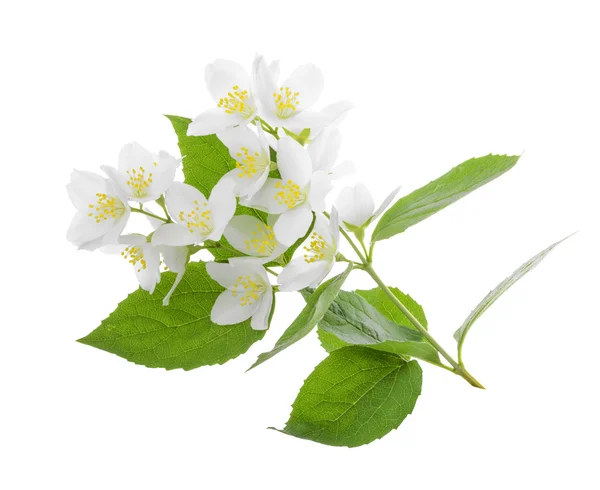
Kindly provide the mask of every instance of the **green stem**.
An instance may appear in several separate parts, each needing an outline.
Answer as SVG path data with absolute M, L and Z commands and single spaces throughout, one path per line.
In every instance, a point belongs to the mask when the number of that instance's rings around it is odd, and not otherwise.
M 132 208 L 131 209 L 132 212 L 136 212 L 162 221 L 166 223 L 171 223 L 172 221 L 171 220 L 154 214 L 146 211 L 142 209 Z
M 420 322 L 392 292 L 377 274 L 373 268 L 371 262 L 364 257 L 354 242 L 346 232 L 340 226 L 340 231 L 347 240 L 362 261 L 362 265 L 361 269 L 368 273 L 380 288 L 390 299 L 394 304 L 409 320 L 415 327 L 432 345 L 453 368 L 443 367 L 457 375 L 463 378 L 473 386 L 478 388 L 485 389 L 483 385 L 478 381 L 442 347 Z

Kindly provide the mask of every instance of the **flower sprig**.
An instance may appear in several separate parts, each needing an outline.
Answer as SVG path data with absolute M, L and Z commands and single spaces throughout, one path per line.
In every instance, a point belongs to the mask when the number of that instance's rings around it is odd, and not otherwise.
M 475 320 L 509 287 L 542 260 L 560 241 L 530 259 L 485 297 L 455 334 L 458 347 L 455 358 L 429 332 L 422 308 L 409 296 L 386 284 L 374 268 L 375 243 L 397 235 L 512 168 L 519 157 L 494 155 L 468 160 L 433 182 L 392 203 L 399 191 L 398 185 L 377 207 L 369 190 L 360 182 L 341 188 L 333 205 L 326 205 L 340 178 L 354 174 L 354 164 L 337 160 L 342 138 L 339 125 L 353 106 L 344 100 L 313 111 L 325 84 L 321 70 L 312 64 L 301 65 L 280 83 L 279 64 L 257 56 L 250 72 L 234 61 L 218 60 L 206 67 L 206 85 L 216 105 L 191 120 L 170 115 L 183 157 L 184 183 L 174 180 L 182 160 L 162 151 L 154 153 L 133 142 L 122 147 L 116 168 L 103 165 L 104 176 L 85 171 L 73 171 L 67 191 L 77 211 L 67 234 L 69 240 L 84 250 L 117 249 L 134 270 L 141 289 L 127 298 L 99 328 L 80 341 L 148 366 L 187 369 L 224 362 L 246 351 L 269 328 L 277 293 L 299 291 L 307 304 L 270 351 L 260 355 L 254 368 L 293 344 L 317 327 L 322 344 L 330 354 L 306 380 L 283 432 L 327 444 L 353 446 L 369 443 L 397 427 L 412 410 L 421 390 L 420 360 L 454 373 L 479 389 L 484 386 L 466 369 L 462 354 L 465 337 Z M 355 270 L 365 271 L 378 287 L 369 291 L 342 291 L 346 278 Z M 132 213 L 145 216 L 149 231 L 130 230 Z M 199 250 L 208 250 L 214 258 L 207 263 L 191 259 Z M 345 272 L 328 279 L 336 263 L 346 264 Z

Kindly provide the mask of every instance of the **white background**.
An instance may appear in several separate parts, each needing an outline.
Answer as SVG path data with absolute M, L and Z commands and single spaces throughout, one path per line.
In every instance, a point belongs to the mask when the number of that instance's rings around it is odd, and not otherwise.
M 299 2 L 4 2 L 0 8 L 2 188 L 2 311 L 0 353 L 0 487 L 6 489 L 382 488 L 502 489 L 507 488 L 598 488 L 598 303 L 599 249 L 598 214 L 600 75 L 598 71 L 599 17 L 592 2 L 332 2 L 303 0 Z M 342 126 L 345 138 L 341 156 L 360 165 L 358 178 L 373 188 L 377 201 L 399 183 L 407 194 L 470 157 L 494 153 L 524 154 L 518 165 L 503 177 L 377 248 L 376 262 L 386 282 L 409 293 L 424 306 L 433 334 L 453 350 L 452 333 L 480 299 L 527 258 L 573 231 L 580 230 L 495 304 L 477 323 L 465 347 L 466 363 L 488 389 L 479 391 L 447 372 L 424 365 L 424 386 L 413 415 L 384 439 L 357 449 L 327 447 L 264 429 L 283 426 L 301 382 L 325 355 L 314 334 L 249 374 L 244 372 L 259 353 L 269 349 L 304 304 L 297 294 L 280 295 L 271 331 L 245 355 L 225 365 L 190 372 L 150 370 L 74 341 L 95 328 L 136 285 L 132 270 L 116 257 L 76 251 L 64 238 L 73 210 L 64 189 L 73 168 L 96 171 L 101 164 L 114 165 L 121 145 L 130 141 L 178 154 L 175 137 L 163 113 L 193 116 L 212 105 L 203 84 L 204 65 L 222 56 L 250 66 L 256 51 L 281 60 L 284 75 L 305 62 L 316 62 L 324 71 L 327 86 L 318 106 L 346 98 L 357 106 Z M 357 272 L 349 287 L 372 287 L 369 278 Z

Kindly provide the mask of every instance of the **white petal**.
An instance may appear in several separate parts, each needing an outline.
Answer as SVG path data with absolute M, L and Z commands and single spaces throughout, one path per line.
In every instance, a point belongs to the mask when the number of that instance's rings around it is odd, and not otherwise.
M 285 245 L 290 246 L 296 242 L 300 238 L 304 236 L 312 223 L 312 212 L 309 206 L 305 205 L 301 205 L 282 214 L 274 225 L 275 234 L 279 242 Z
M 278 60 L 273 60 L 269 65 L 269 69 L 273 76 L 274 80 L 276 80 L 279 78 L 280 70 L 280 61 Z
M 162 303 L 164 307 L 165 306 L 168 306 L 170 302 L 170 299 L 172 295 L 175 291 L 177 287 L 182 279 L 184 275 L 184 272 L 179 272 L 181 273 L 178 273 L 170 289 L 163 299 Z
M 308 199 L 311 207 L 316 213 L 322 213 L 325 209 L 325 198 L 332 188 L 331 177 L 322 171 L 318 171 L 312 176 Z
M 232 289 L 240 276 L 250 276 L 253 280 L 262 282 L 268 285 L 268 280 L 265 269 L 257 259 L 247 257 L 243 258 L 230 259 L 230 263 L 225 263 L 207 262 L 206 269 L 209 276 L 223 287 Z
M 340 222 L 339 213 L 336 207 L 334 206 L 331 211 L 329 223 L 330 233 L 332 239 L 331 242 L 335 249 L 336 254 L 339 247 L 340 226 Z
M 266 330 L 268 327 L 268 321 L 271 311 L 273 298 L 272 289 L 269 287 L 261 296 L 259 302 L 258 300 L 259 305 L 256 311 L 252 316 L 251 323 L 251 328 L 255 330 Z
M 182 222 L 179 218 L 180 213 L 182 212 L 186 215 L 196 208 L 196 202 L 201 205 L 207 201 L 204 195 L 199 190 L 192 186 L 184 183 L 174 182 L 170 187 L 165 194 L 165 202 L 170 216 L 175 220 Z
M 153 164 L 156 160 L 156 156 L 152 153 L 136 142 L 132 142 L 123 146 L 119 154 L 118 163 L 118 169 L 119 173 L 126 174 L 128 170 L 138 170 L 140 166 L 148 170 L 148 169 L 152 168 Z
M 386 208 L 390 205 L 391 202 L 396 196 L 402 187 L 400 186 L 396 188 L 386 197 L 386 198 L 382 203 L 373 216 L 373 219 L 375 219 L 384 212 Z
M 175 246 L 183 246 L 190 245 L 202 242 L 205 237 L 195 230 L 191 231 L 184 226 L 176 223 L 165 223 L 155 231 L 152 236 L 152 244 L 156 246 L 162 245 Z
M 297 291 L 322 280 L 327 273 L 330 262 L 323 260 L 307 263 L 304 258 L 298 257 L 285 266 L 279 275 L 277 279 L 281 291 Z
M 297 112 L 292 116 L 284 120 L 280 120 L 278 124 L 293 132 L 298 133 L 302 130 L 307 128 L 311 129 L 311 134 L 318 134 L 323 127 L 327 125 L 328 120 L 327 117 L 320 113 L 310 110 L 305 110 L 303 111 Z
M 133 265 L 135 269 L 136 275 L 141 288 L 152 294 L 158 281 L 160 280 L 160 272 L 159 268 L 160 264 L 160 255 L 157 249 L 151 245 L 148 244 L 142 247 L 143 253 L 143 258 L 145 262 L 145 268 L 140 261 Z
M 176 273 L 184 273 L 189 256 L 189 249 L 185 246 L 160 246 L 159 249 L 163 256 L 163 260 L 168 269 Z
M 207 89 L 217 104 L 221 98 L 227 97 L 229 93 L 234 91 L 234 86 L 238 86 L 240 91 L 246 90 L 250 95 L 251 91 L 251 85 L 249 73 L 239 63 L 229 60 L 217 59 L 211 64 L 207 65 L 205 72 L 205 78 L 207 85 Z
M 227 225 L 235 213 L 236 205 L 236 201 L 234 193 L 235 185 L 229 178 L 222 178 L 213 188 L 208 203 L 208 207 L 211 213 L 212 232 L 206 238 L 217 241 L 220 239 Z
M 300 102 L 299 110 L 304 110 L 309 108 L 319 99 L 324 87 L 324 78 L 320 69 L 315 64 L 305 64 L 297 68 L 286 80 L 282 82 L 281 86 L 284 90 L 288 86 L 292 92 L 299 92 L 297 98 Z
M 356 173 L 356 165 L 351 161 L 346 160 L 335 166 L 331 169 L 330 174 L 332 180 L 336 180 L 352 174 Z
M 138 234 L 128 234 L 126 235 L 121 235 L 119 238 L 118 243 L 124 245 L 133 245 L 138 246 L 147 244 L 147 240 L 146 236 Z
M 88 211 L 88 205 L 97 201 L 96 193 L 106 193 L 107 189 L 107 179 L 95 173 L 84 171 L 73 170 L 71 174 L 71 181 L 67 186 L 67 190 L 69 197 L 76 208 L 81 211 Z
M 253 66 L 253 79 L 254 89 L 258 99 L 260 107 L 262 110 L 261 116 L 265 117 L 269 113 L 273 113 L 275 109 L 275 105 L 273 95 L 278 89 L 274 76 L 263 56 L 257 56 L 254 61 Z
M 374 203 L 373 198 L 368 188 L 361 183 L 357 183 L 354 187 L 347 187 L 341 191 L 336 201 L 336 207 L 339 213 L 341 221 L 356 226 L 362 226 L 366 221 L 370 219 L 374 211 Z
M 280 214 L 289 210 L 288 205 L 283 202 L 283 200 L 276 198 L 281 191 L 281 187 L 285 182 L 281 179 L 268 178 L 263 186 L 253 195 L 251 199 L 247 199 L 241 198 L 239 203 L 245 206 L 265 211 L 271 214 Z
M 312 173 L 312 163 L 309 155 L 305 148 L 292 138 L 287 136 L 280 139 L 278 145 L 278 152 L 277 157 L 278 167 L 283 181 L 287 183 L 290 180 L 301 188 L 304 188 L 309 181 Z
M 236 324 L 244 321 L 251 317 L 258 309 L 260 305 L 260 301 L 255 301 L 242 307 L 239 296 L 234 296 L 231 290 L 226 290 L 219 295 L 211 311 L 211 321 L 216 324 L 221 325 L 227 325 Z
M 327 172 L 331 170 L 336 160 L 341 144 L 341 132 L 337 129 L 328 129 L 323 130 L 308 146 L 308 150 L 313 164 L 313 172 L 320 170 Z
M 151 171 L 152 175 L 152 181 L 149 186 L 149 192 L 151 200 L 156 200 L 167 190 L 174 180 L 176 170 L 181 163 L 181 159 L 176 158 L 164 151 L 160 151 L 157 160 L 153 166 Z
M 329 120 L 328 127 L 333 128 L 338 127 L 340 123 L 344 120 L 348 113 L 354 106 L 351 102 L 347 101 L 340 101 L 329 105 L 322 109 L 321 109 L 320 113 L 326 116 Z
M 245 122 L 237 113 L 229 114 L 218 108 L 214 108 L 206 111 L 197 116 L 189 125 L 187 129 L 187 136 L 202 136 L 219 133 Z
M 239 160 L 242 155 L 239 155 L 241 147 L 247 148 L 251 154 L 258 153 L 262 153 L 262 146 L 258 137 L 248 126 L 239 126 L 228 130 L 217 133 L 218 139 L 227 147 L 232 158 Z
M 228 242 L 237 250 L 247 255 L 262 257 L 268 257 L 272 254 L 277 243 L 274 239 L 273 231 L 266 226 L 262 221 L 255 217 L 248 215 L 239 215 L 233 217 L 225 230 L 224 234 Z
M 315 222 L 314 226 L 313 231 L 322 236 L 325 242 L 329 244 L 333 241 L 333 236 L 331 232 L 331 226 L 330 221 L 332 220 L 326 218 L 323 214 L 319 213 L 315 215 Z M 337 210 L 336 213 L 337 216 Z

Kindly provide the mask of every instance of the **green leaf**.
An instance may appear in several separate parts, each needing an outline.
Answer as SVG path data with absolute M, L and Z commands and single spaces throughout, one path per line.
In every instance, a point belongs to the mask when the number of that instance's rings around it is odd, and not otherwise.
M 444 175 L 423 187 L 400 199 L 389 209 L 382 216 L 373 233 L 372 241 L 376 241 L 386 239 L 403 232 L 407 229 L 434 214 L 478 188 L 498 177 L 513 167 L 518 162 L 519 156 L 491 155 L 471 159 L 457 166 Z
M 329 445 L 354 447 L 370 443 L 397 428 L 413 410 L 417 399 L 421 392 L 422 370 L 416 361 L 405 362 L 400 356 L 362 347 L 346 347 L 333 352 L 317 366 L 305 381 L 292 407 L 290 418 L 281 432 L 297 437 Z
M 350 292 L 341 291 L 319 324 L 319 337 L 324 348 L 329 351 L 335 350 L 348 345 L 363 345 L 367 347 L 400 355 L 415 357 L 437 365 L 441 364 L 437 350 L 413 327 L 403 313 L 396 308 L 387 310 L 393 304 L 384 293 L 378 290 Z M 422 310 L 418 304 L 408 296 L 393 288 L 396 296 L 412 311 L 425 320 Z M 365 296 L 371 298 L 368 302 Z M 410 303 L 406 298 L 410 298 Z
M 459 361 L 462 357 L 462 348 L 466 337 L 470 329 L 476 320 L 505 292 L 522 277 L 537 266 L 555 247 L 571 236 L 571 235 L 553 244 L 530 259 L 523 264 L 508 277 L 501 282 L 495 289 L 489 292 L 470 314 L 458 330 L 454 334 L 454 338 L 458 343 Z
M 304 337 L 312 330 L 323 317 L 338 294 L 343 284 L 349 275 L 352 269 L 352 264 L 349 264 L 347 268 L 344 272 L 321 284 L 314 292 L 308 300 L 306 305 L 299 315 L 285 331 L 277 342 L 271 351 L 260 354 L 257 360 L 250 368 L 251 369 L 256 367 Z
M 175 274 L 170 272 L 163 273 L 153 296 L 140 288 L 131 294 L 102 322 L 100 326 L 79 342 L 113 353 L 130 361 L 150 367 L 161 367 L 167 369 L 181 368 L 187 370 L 206 365 L 222 364 L 247 351 L 252 344 L 263 337 L 265 332 L 251 329 L 249 320 L 236 325 L 216 325 L 210 322 L 210 313 L 215 300 L 224 289 L 207 275 L 204 263 L 193 262 L 188 265 L 183 279 L 171 298 L 169 306 L 162 306 L 162 300 L 174 281 Z

